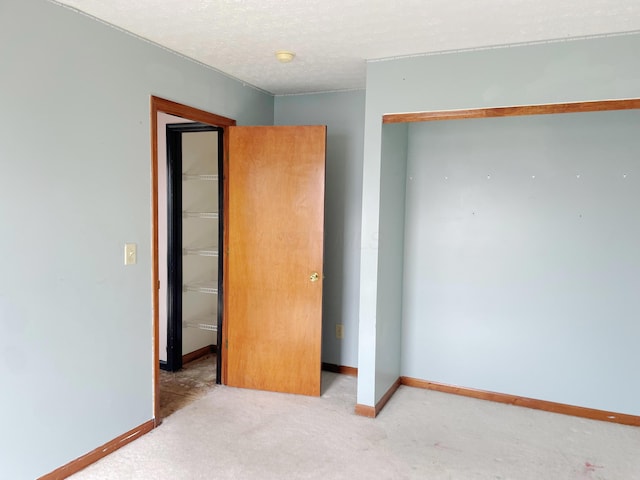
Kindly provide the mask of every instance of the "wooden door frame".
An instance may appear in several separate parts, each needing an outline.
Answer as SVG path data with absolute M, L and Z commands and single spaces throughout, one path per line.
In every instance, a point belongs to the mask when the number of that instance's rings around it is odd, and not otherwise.
M 158 113 L 164 113 L 210 125 L 222 128 L 224 138 L 228 138 L 228 127 L 237 125 L 235 120 L 154 96 L 150 96 L 151 154 L 152 251 L 152 274 L 153 356 L 153 380 L 153 408 L 154 426 L 161 424 L 160 412 L 159 379 L 159 291 L 158 216 Z M 226 383 L 226 349 L 219 345 L 218 352 L 218 361 L 222 364 L 221 377 L 222 384 Z M 228 171 L 228 142 L 223 142 L 223 172 Z M 223 205 L 227 205 L 228 197 L 227 179 L 225 174 L 222 184 L 223 190 Z M 224 318 L 225 312 L 223 307 L 222 312 L 223 323 L 221 337 L 223 344 L 226 340 L 226 322 Z M 227 218 L 225 214 L 223 225 L 224 244 L 226 244 L 227 228 Z M 222 305 L 225 305 L 226 279 L 223 278 L 222 292 L 223 290 Z M 223 251 L 223 269 L 226 270 L 227 258 Z

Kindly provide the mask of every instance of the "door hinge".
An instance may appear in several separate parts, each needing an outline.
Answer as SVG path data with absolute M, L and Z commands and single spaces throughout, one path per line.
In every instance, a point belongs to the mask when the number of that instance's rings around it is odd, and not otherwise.
M 160 287 L 160 280 L 158 280 L 157 284 L 157 288 L 159 291 Z

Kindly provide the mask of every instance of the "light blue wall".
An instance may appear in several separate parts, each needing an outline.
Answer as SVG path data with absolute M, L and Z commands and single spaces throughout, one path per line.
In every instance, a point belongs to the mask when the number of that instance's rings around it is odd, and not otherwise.
M 379 249 L 378 237 L 380 212 L 382 115 L 388 113 L 483 107 L 640 97 L 640 64 L 637 60 L 637 53 L 640 49 L 640 34 L 630 35 L 418 57 L 368 63 L 367 82 L 363 182 L 362 240 L 360 296 L 360 325 L 358 403 L 374 405 L 379 393 L 375 391 L 377 368 L 374 354 L 377 342 L 376 305 L 383 285 L 377 276 L 379 258 L 385 253 Z M 399 357 L 401 353 L 399 348 L 394 352 L 388 352 L 391 357 Z
M 323 330 L 322 361 L 334 364 L 356 367 L 358 359 L 358 309 L 360 246 L 360 227 L 362 180 L 362 156 L 364 123 L 364 91 L 345 92 L 275 97 L 275 125 L 303 125 L 316 124 L 327 125 L 327 140 L 325 218 L 325 250 L 323 310 Z M 344 325 L 344 337 L 341 341 L 335 337 L 335 326 L 338 322 Z
M 382 135 L 382 151 L 380 199 L 378 283 L 379 287 L 376 310 L 376 347 L 375 352 L 376 370 L 375 401 L 379 401 L 400 375 L 401 363 L 397 353 L 401 346 L 401 323 L 403 307 L 403 290 L 405 226 L 405 206 L 407 166 L 408 134 L 408 124 L 384 125 Z
M 402 375 L 438 382 L 623 413 L 640 415 L 640 384 L 625 379 L 629 366 L 640 364 L 637 340 L 640 336 L 640 298 L 638 294 L 640 265 L 640 216 L 636 215 L 640 199 L 640 111 L 623 111 L 417 123 L 410 126 L 409 140 L 402 361 Z
M 156 95 L 237 119 L 240 124 L 273 124 L 273 97 L 77 13 L 42 0 L 3 0 L 0 4 L 0 166 L 0 270 L 0 378 L 2 382 L 0 417 L 0 477 L 31 480 L 68 462 L 152 418 L 151 210 L 150 95 Z M 138 264 L 123 267 L 123 243 L 138 243 Z

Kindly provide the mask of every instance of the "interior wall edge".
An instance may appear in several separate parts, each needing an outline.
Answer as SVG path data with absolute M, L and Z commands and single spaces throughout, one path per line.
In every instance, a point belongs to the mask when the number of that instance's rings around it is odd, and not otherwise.
M 385 406 L 400 386 L 402 383 L 401 377 L 398 377 L 385 393 L 375 405 L 376 406 L 370 406 L 358 403 L 355 407 L 355 414 L 361 416 L 371 418 L 375 418 Z

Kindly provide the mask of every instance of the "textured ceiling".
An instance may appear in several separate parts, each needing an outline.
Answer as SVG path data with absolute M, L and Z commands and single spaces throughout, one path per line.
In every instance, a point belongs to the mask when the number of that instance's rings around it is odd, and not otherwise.
M 466 49 L 636 31 L 640 30 L 640 0 L 187 0 L 60 0 L 55 2 L 81 11 L 217 69 L 242 81 L 274 94 L 289 94 L 365 88 L 366 60 Z M 294 62 L 280 65 L 273 54 L 282 49 L 296 52 Z

